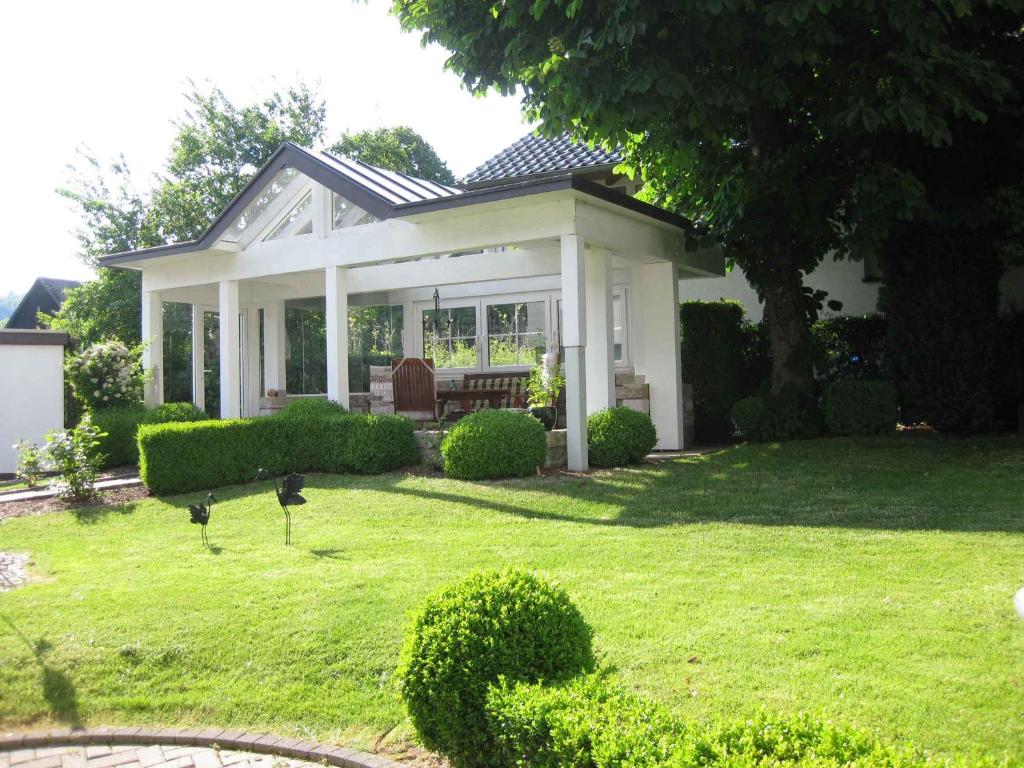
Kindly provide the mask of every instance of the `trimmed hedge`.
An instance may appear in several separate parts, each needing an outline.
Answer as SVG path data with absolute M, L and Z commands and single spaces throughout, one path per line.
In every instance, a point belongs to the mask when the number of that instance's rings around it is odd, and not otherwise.
M 192 404 L 192 403 L 164 403 L 149 411 L 142 406 L 117 407 L 97 409 L 91 412 L 93 423 L 107 436 L 100 438 L 100 450 L 105 456 L 101 467 L 106 468 L 128 465 L 135 465 L 139 463 L 137 436 L 138 427 L 142 424 L 153 424 L 175 422 L 187 422 L 207 420 L 208 416 Z
M 346 414 L 346 409 L 339 402 L 316 398 L 304 398 L 294 400 L 286 404 L 277 415 L 286 418 L 319 421 Z
M 887 434 L 895 431 L 899 416 L 898 393 L 895 387 L 889 383 L 877 381 L 845 380 L 832 383 L 825 391 L 823 399 L 823 409 L 826 426 L 834 435 L 870 435 Z
M 403 652 L 398 673 L 403 696 L 413 723 L 424 745 L 445 755 L 455 768 L 489 768 L 503 765 L 501 753 L 492 737 L 485 708 L 489 688 L 502 680 L 509 682 L 562 682 L 594 668 L 591 629 L 564 591 L 522 571 L 507 570 L 476 574 L 428 599 L 413 621 Z
M 744 308 L 739 301 L 722 299 L 714 302 L 700 301 L 683 302 L 680 306 L 682 368 L 686 382 L 692 383 L 695 414 L 695 426 L 697 441 L 704 443 L 721 442 L 731 434 L 730 409 L 748 390 L 744 375 Z
M 933 764 L 920 752 L 883 743 L 874 736 L 802 715 L 786 718 L 761 714 L 739 722 L 716 725 L 680 720 L 662 706 L 596 676 L 588 676 L 559 687 L 504 683 L 492 689 L 486 704 L 488 727 L 501 755 L 496 765 L 538 768 L 609 768 L 628 765 L 632 768 L 698 768 L 702 766 L 763 766 L 786 767 L 857 766 L 861 768 L 924 768 Z
M 805 395 L 795 388 L 787 388 L 776 394 L 744 398 L 733 407 L 732 418 L 738 437 L 754 442 L 812 438 L 820 435 L 822 430 L 822 419 L 817 403 L 812 396 Z
M 348 471 L 378 473 L 414 463 L 417 451 L 411 422 L 400 417 L 363 416 L 347 414 L 320 421 L 275 417 L 151 425 L 139 427 L 140 474 L 148 489 L 156 495 L 207 489 L 252 481 L 258 468 L 265 468 L 273 474 L 314 471 L 340 473 Z
M 444 462 L 444 472 L 455 479 L 474 480 L 526 476 L 535 472 L 536 468 L 544 465 L 547 447 L 546 431 L 540 421 L 529 415 L 506 410 L 486 409 L 461 418 L 442 439 L 440 449 Z
M 629 408 L 620 406 L 595 412 L 588 417 L 587 426 L 589 463 L 595 467 L 611 467 L 642 463 L 647 455 L 654 447 L 657 441 L 656 430 L 649 416 Z
M 136 439 L 138 427 L 146 420 L 147 412 L 143 406 L 116 407 L 99 409 L 91 412 L 93 424 L 106 434 L 100 438 L 99 450 L 103 455 L 102 467 L 106 468 L 138 464 L 138 447 Z

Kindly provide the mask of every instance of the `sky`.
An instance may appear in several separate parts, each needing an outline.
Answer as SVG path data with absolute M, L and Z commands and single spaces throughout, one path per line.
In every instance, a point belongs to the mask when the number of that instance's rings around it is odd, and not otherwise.
M 418 35 L 403 33 L 386 0 L 311 0 L 290 4 L 227 0 L 176 0 L 172 3 L 41 0 L 6 5 L 0 37 L 0 98 L 4 107 L 0 130 L 8 182 L 0 187 L 0 217 L 6 237 L 0 256 L 0 296 L 26 290 L 37 276 L 87 280 L 91 271 L 76 257 L 78 216 L 55 191 L 69 180 L 68 167 L 83 146 L 102 162 L 124 155 L 141 191 L 165 160 L 174 132 L 172 121 L 184 114 L 189 80 L 220 88 L 239 106 L 302 79 L 326 100 L 329 141 L 344 132 L 406 123 L 423 135 L 459 178 L 531 129 L 522 122 L 518 100 L 492 95 L 478 99 L 463 89 L 457 76 L 443 69 L 446 52 L 439 47 L 421 48 Z

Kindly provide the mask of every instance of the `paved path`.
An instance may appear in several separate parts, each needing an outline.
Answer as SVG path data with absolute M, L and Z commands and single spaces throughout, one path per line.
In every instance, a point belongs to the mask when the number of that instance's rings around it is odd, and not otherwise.
M 196 747 L 151 745 L 147 746 L 80 746 L 32 748 L 0 753 L 0 768 L 292 768 L 322 768 L 322 764 L 270 755 Z
M 0 768 L 322 768 L 329 765 L 339 768 L 404 768 L 398 764 L 372 754 L 321 743 L 281 738 L 271 734 L 211 729 L 206 730 L 145 728 L 106 728 L 74 729 L 62 728 L 44 732 L 0 734 Z
M 54 497 L 57 492 L 51 487 L 47 487 L 14 491 L 0 492 L 0 503 L 36 500 Z M 114 477 L 97 481 L 95 485 L 97 490 L 107 490 L 119 488 L 136 487 L 142 485 L 139 475 L 134 475 Z

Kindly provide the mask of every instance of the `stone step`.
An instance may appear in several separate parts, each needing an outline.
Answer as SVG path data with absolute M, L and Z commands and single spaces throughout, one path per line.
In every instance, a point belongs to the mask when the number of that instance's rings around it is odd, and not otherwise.
M 649 399 L 650 395 L 650 387 L 645 383 L 640 385 L 624 386 L 616 386 L 616 399 Z

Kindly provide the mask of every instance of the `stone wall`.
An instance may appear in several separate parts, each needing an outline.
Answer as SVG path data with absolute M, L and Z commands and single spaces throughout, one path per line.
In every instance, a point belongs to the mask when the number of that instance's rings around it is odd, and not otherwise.
M 416 430 L 414 435 L 420 449 L 421 465 L 427 468 L 438 470 L 444 468 L 440 452 L 440 443 L 443 433 L 437 430 Z M 554 430 L 547 433 L 547 453 L 545 468 L 564 468 L 567 464 L 567 438 L 565 430 Z

